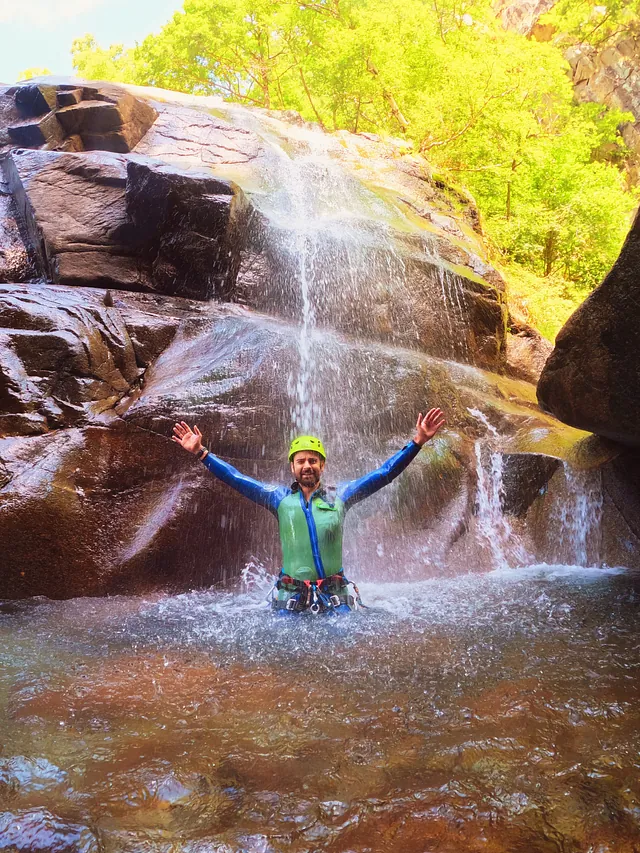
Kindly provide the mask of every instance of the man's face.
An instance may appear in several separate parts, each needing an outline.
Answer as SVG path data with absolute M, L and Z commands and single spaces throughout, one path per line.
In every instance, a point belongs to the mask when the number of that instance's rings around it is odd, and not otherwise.
M 293 457 L 290 464 L 291 471 L 295 479 L 301 486 L 314 488 L 320 481 L 325 463 L 320 455 L 311 451 L 299 451 Z

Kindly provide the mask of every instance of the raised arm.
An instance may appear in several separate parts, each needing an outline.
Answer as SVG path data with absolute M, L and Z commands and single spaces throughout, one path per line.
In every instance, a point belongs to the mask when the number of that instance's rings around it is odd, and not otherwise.
M 192 429 L 185 421 L 174 424 L 172 440 L 180 445 L 189 452 L 195 454 L 216 477 L 239 493 L 256 503 L 269 509 L 272 513 L 277 514 L 277 507 L 287 491 L 284 487 L 266 484 L 241 473 L 234 467 L 209 451 L 202 443 L 202 434 L 197 425 Z
M 414 438 L 378 468 L 360 478 L 338 486 L 337 495 L 345 504 L 347 508 L 370 496 L 393 481 L 410 463 L 418 454 L 423 444 L 430 440 L 444 424 L 445 420 L 442 411 L 436 408 L 431 410 L 424 416 L 420 413 L 417 420 Z

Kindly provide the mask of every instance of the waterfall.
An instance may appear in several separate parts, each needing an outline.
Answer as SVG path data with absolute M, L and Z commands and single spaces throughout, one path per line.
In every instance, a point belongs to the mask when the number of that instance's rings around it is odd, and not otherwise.
M 532 560 L 526 550 L 515 535 L 508 518 L 503 511 L 504 496 L 503 473 L 503 458 L 501 453 L 488 446 L 487 451 L 483 452 L 484 441 L 476 440 L 474 445 L 477 483 L 475 506 L 477 532 L 481 540 L 488 548 L 492 558 L 494 568 L 505 569 L 526 565 Z M 481 411 L 473 408 L 468 408 L 469 412 L 482 423 L 493 440 L 500 438 L 498 432 Z
M 600 566 L 600 547 L 603 498 L 600 471 L 578 471 L 565 462 L 564 471 L 567 500 L 556 503 L 556 512 L 560 525 L 560 536 L 558 544 L 558 557 L 579 566 Z
M 264 291 L 251 300 L 259 309 L 280 314 L 298 324 L 297 363 L 291 366 L 288 383 L 293 430 L 299 433 L 316 432 L 337 437 L 344 431 L 334 383 L 328 373 L 342 370 L 340 364 L 329 367 L 319 364 L 318 352 L 325 340 L 323 330 L 330 329 L 367 339 L 423 349 L 426 342 L 420 336 L 421 319 L 417 310 L 427 290 L 431 299 L 442 300 L 444 321 L 435 327 L 437 349 L 447 358 L 471 359 L 465 329 L 468 324 L 462 284 L 440 258 L 436 239 L 429 231 L 416 229 L 393 202 L 351 175 L 343 163 L 344 147 L 335 137 L 308 127 L 285 125 L 276 118 L 233 107 L 233 122 L 257 133 L 265 143 L 259 190 L 250 197 L 263 218 L 264 253 L 271 263 Z M 343 391 L 352 393 L 346 376 Z M 334 386 L 332 393 L 326 392 L 328 383 Z M 363 375 L 364 383 L 376 380 Z

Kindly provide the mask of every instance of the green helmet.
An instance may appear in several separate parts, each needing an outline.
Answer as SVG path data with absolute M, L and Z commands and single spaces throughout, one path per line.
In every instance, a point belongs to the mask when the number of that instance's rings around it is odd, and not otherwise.
M 326 453 L 321 440 L 313 436 L 300 436 L 292 440 L 289 450 L 288 458 L 290 462 L 293 456 L 298 452 L 303 451 L 311 451 L 319 454 L 322 458 L 326 460 Z

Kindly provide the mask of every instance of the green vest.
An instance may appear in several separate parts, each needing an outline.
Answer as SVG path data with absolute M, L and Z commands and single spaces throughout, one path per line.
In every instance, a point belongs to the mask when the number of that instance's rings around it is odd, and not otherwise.
M 333 504 L 328 502 L 316 492 L 312 496 L 308 506 L 299 490 L 282 499 L 278 507 L 277 512 L 283 556 L 283 570 L 285 574 L 300 580 L 317 580 L 320 576 L 317 565 L 318 554 L 326 578 L 342 570 L 342 538 L 345 513 L 344 503 L 337 497 Z

